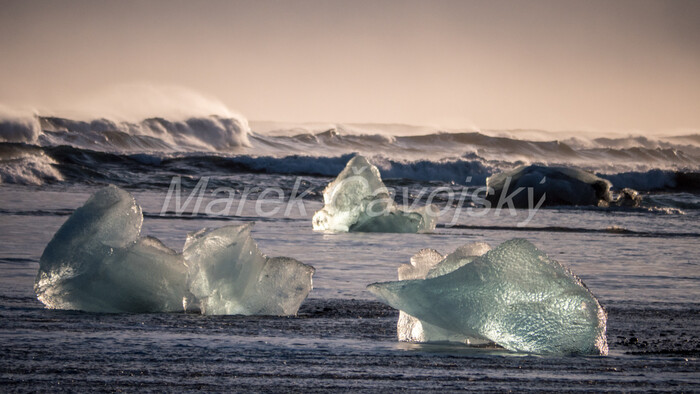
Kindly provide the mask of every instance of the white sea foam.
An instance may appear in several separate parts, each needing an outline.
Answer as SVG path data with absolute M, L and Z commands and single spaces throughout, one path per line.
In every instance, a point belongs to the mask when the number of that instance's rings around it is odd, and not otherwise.
M 192 117 L 177 121 L 161 118 L 149 118 L 136 123 L 103 119 L 96 119 L 88 122 L 57 118 L 41 118 L 41 126 L 48 134 L 44 139 L 45 144 L 54 145 L 65 143 L 84 148 L 112 151 L 147 151 L 154 150 L 187 151 L 195 150 L 206 151 L 229 151 L 239 147 L 245 147 L 250 145 L 248 137 L 249 129 L 245 118 L 225 118 L 213 115 L 202 117 Z
M 25 150 L 2 147 L 0 147 L 0 184 L 4 183 L 32 185 L 41 185 L 46 182 L 57 181 L 62 181 L 64 178 L 55 166 L 57 162 L 40 150 Z
M 8 142 L 31 143 L 36 141 L 41 131 L 38 119 L 32 112 L 16 110 L 0 105 L 0 142 Z

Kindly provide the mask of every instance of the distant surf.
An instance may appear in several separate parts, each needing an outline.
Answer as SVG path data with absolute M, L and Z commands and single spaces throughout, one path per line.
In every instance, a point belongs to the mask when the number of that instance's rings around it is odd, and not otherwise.
M 379 169 L 384 179 L 424 183 L 467 185 L 484 185 L 487 176 L 525 164 L 572 166 L 593 172 L 612 182 L 615 189 L 628 187 L 643 191 L 700 192 L 700 136 L 696 134 L 663 137 L 625 136 L 588 139 L 568 134 L 562 139 L 546 139 L 556 135 L 548 132 L 480 131 L 447 132 L 403 125 L 352 125 L 334 124 L 302 125 L 255 123 L 251 128 L 245 118 L 238 116 L 195 116 L 172 120 L 154 117 L 137 122 L 119 121 L 101 118 L 90 121 L 32 115 L 21 117 L 4 117 L 0 122 L 0 179 L 2 183 L 39 185 L 44 183 L 73 182 L 128 184 L 154 173 L 226 176 L 235 173 L 260 173 L 330 177 L 337 175 L 356 152 L 368 156 Z M 167 177 L 160 176 L 161 181 L 148 180 L 147 184 L 154 187 L 167 186 Z

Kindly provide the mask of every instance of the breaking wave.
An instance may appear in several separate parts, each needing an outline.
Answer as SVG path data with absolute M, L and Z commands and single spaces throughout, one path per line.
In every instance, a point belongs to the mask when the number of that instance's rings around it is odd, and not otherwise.
M 401 126 L 324 125 L 325 129 L 286 126 L 288 132 L 274 131 L 256 132 L 243 117 L 218 115 L 169 118 L 153 117 L 138 121 L 121 121 L 105 118 L 86 120 L 30 115 L 5 114 L 0 110 L 0 142 L 24 143 L 46 147 L 65 145 L 102 152 L 164 154 L 196 152 L 280 158 L 290 156 L 333 157 L 357 152 L 369 157 L 380 156 L 397 163 L 421 163 L 406 165 L 391 165 L 397 176 L 405 172 L 414 172 L 414 179 L 443 181 L 464 179 L 464 170 L 449 163 L 478 159 L 495 167 L 513 167 L 524 164 L 572 166 L 603 174 L 616 174 L 657 170 L 677 172 L 700 170 L 700 139 L 695 135 L 651 138 L 643 136 L 631 136 L 585 139 L 581 137 L 571 137 L 564 139 L 521 139 L 512 133 L 481 131 L 457 132 L 449 133 L 436 131 L 415 135 L 400 135 Z M 460 172 L 458 176 L 445 176 L 443 167 L 451 165 L 450 173 Z M 556 137 L 551 133 L 542 136 Z M 430 167 L 437 169 L 429 174 Z M 413 130 L 406 126 L 407 132 Z
M 58 169 L 58 163 L 46 154 L 42 149 L 11 144 L 0 144 L 0 184 L 8 183 L 12 184 L 41 185 L 48 182 L 64 181 L 63 177 Z
M 36 141 L 41 132 L 41 127 L 37 117 L 32 114 L 23 113 L 9 109 L 0 105 L 0 142 L 23 142 L 32 143 Z
M 98 119 L 87 122 L 53 117 L 39 117 L 42 131 L 40 138 L 40 144 L 52 146 L 65 144 L 79 147 L 109 151 L 191 151 L 195 150 L 214 151 L 229 151 L 250 145 L 248 135 L 250 131 L 246 120 L 242 118 L 229 118 L 214 115 L 206 117 L 192 117 L 177 121 L 160 118 L 149 118 L 137 123 L 123 121 L 119 122 L 106 119 Z
M 284 130 L 250 127 L 246 119 L 230 114 L 168 118 L 152 117 L 137 122 L 102 118 L 83 120 L 12 113 L 0 110 L 0 182 L 35 185 L 60 182 L 134 184 L 146 187 L 166 187 L 172 175 L 227 177 L 242 173 L 259 173 L 335 177 L 354 154 L 360 153 L 370 158 L 387 181 L 401 182 L 480 186 L 493 174 L 529 164 L 576 167 L 593 172 L 610 181 L 617 190 L 627 187 L 644 192 L 665 191 L 700 194 L 700 137 L 695 135 L 663 137 L 629 136 L 584 139 L 578 135 L 559 140 L 548 138 L 557 135 L 544 132 L 538 136 L 531 133 L 472 131 L 447 133 L 394 125 L 318 125 L 313 127 L 286 125 Z M 695 207 L 695 198 L 678 204 Z
M 162 118 L 149 118 L 139 122 L 117 121 L 102 118 L 89 121 L 84 121 L 53 117 L 0 117 L 0 142 L 37 143 L 42 146 L 70 145 L 74 147 L 113 152 L 164 151 L 168 152 L 191 151 L 233 151 L 238 148 L 250 146 L 249 136 L 250 130 L 245 118 L 213 116 L 192 117 L 181 120 L 170 120 Z
M 177 174 L 197 177 L 203 175 L 225 177 L 242 173 L 257 173 L 330 177 L 336 176 L 355 153 L 349 153 L 336 156 L 314 156 L 297 154 L 284 156 L 234 154 L 194 152 L 188 153 L 130 153 L 104 152 L 62 145 L 42 147 L 33 145 L 12 143 L 0 143 L 0 170 L 3 183 L 38 184 L 65 181 L 75 182 L 127 184 L 136 180 L 160 178 L 154 185 L 168 187 L 170 176 Z M 384 179 L 474 186 L 485 184 L 486 178 L 493 174 L 512 168 L 513 163 L 488 161 L 472 153 L 463 157 L 428 160 L 395 159 L 382 155 L 373 155 L 372 160 L 379 169 Z M 597 173 L 602 177 L 609 180 L 617 190 L 628 187 L 641 191 L 679 191 L 695 193 L 700 192 L 700 171 L 648 170 L 610 174 Z

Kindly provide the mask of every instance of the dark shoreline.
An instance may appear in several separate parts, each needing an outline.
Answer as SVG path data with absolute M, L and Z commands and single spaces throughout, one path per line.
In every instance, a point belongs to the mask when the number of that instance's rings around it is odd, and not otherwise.
M 496 348 L 470 348 L 465 346 L 440 344 L 418 345 L 397 343 L 395 339 L 395 326 L 398 312 L 376 301 L 345 299 L 307 299 L 296 317 L 203 316 L 196 314 L 93 314 L 79 312 L 44 310 L 36 299 L 0 297 L 0 350 L 2 354 L 0 384 L 8 392 L 51 391 L 231 391 L 280 392 L 421 390 L 526 391 L 631 391 L 642 390 L 697 391 L 700 386 L 700 304 L 679 304 L 667 309 L 661 304 L 646 308 L 641 304 L 615 303 L 607 307 L 610 355 L 606 357 L 548 357 L 512 354 Z

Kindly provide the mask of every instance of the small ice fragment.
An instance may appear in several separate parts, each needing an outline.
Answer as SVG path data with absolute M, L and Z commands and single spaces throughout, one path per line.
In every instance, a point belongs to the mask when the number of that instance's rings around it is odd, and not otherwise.
M 294 315 L 312 288 L 312 276 L 315 269 L 292 258 L 282 257 L 270 258 L 263 255 L 250 235 L 253 223 L 243 225 L 230 225 L 211 230 L 205 229 L 188 235 L 183 254 L 189 268 L 189 282 L 192 293 L 199 299 L 202 312 L 209 315 L 231 314 L 258 315 Z
M 642 197 L 636 190 L 629 188 L 624 188 L 617 194 L 616 198 L 612 199 L 608 204 L 612 206 L 631 207 L 639 207 L 642 202 Z
M 491 250 L 490 246 L 486 243 L 480 242 L 476 242 L 461 246 L 452 253 L 448 255 L 431 269 L 424 278 L 432 278 L 449 273 L 471 262 L 475 259 Z
M 420 279 L 424 279 L 429 271 L 444 259 L 444 256 L 434 249 L 423 249 L 410 258 L 410 264 L 402 264 L 398 269 L 398 280 Z
M 414 210 L 407 210 L 396 206 L 387 189 L 381 179 L 379 170 L 360 154 L 351 159 L 335 180 L 328 184 L 323 193 L 324 197 L 324 207 L 315 213 L 312 221 L 314 230 L 318 231 L 359 232 L 382 232 L 411 233 L 431 231 L 435 228 L 437 217 L 430 212 L 430 205 Z
M 382 301 L 421 320 L 445 330 L 468 337 L 484 338 L 513 351 L 547 354 L 607 354 L 606 323 L 607 316 L 595 297 L 573 273 L 559 263 L 551 259 L 529 242 L 522 239 L 513 239 L 449 273 L 430 278 L 370 284 L 367 288 Z

